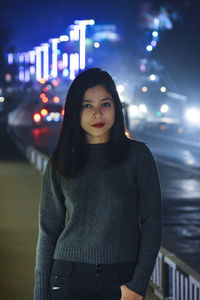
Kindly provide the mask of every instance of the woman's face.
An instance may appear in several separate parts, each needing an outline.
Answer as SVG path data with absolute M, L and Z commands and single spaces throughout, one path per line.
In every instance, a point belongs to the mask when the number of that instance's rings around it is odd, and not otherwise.
M 115 117 L 115 111 L 114 102 L 110 93 L 101 85 L 97 85 L 97 86 L 90 88 L 86 90 L 83 98 L 82 109 L 80 116 L 80 122 L 81 126 L 85 132 L 88 143 L 94 143 L 92 144 L 101 143 L 106 143 L 109 139 L 109 132 L 114 123 Z

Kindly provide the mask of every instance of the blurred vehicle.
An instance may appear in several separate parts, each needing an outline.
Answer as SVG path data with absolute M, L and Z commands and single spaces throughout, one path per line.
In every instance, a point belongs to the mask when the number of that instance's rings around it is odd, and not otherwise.
M 64 108 L 59 104 L 44 104 L 43 107 L 34 112 L 32 116 L 33 122 L 35 126 L 41 126 L 47 124 L 51 124 L 55 123 L 62 122 L 64 114 Z
M 44 103 L 41 101 L 37 99 L 31 99 L 33 100 L 25 101 L 21 102 L 19 106 L 8 114 L 8 126 L 12 127 L 23 126 L 36 127 L 40 127 L 48 125 L 52 125 L 57 124 L 62 122 L 64 113 L 64 109 L 62 105 L 59 103 Z

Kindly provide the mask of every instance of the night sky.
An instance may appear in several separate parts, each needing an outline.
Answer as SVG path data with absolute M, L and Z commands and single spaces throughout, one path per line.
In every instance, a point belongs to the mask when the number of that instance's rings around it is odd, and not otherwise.
M 43 42 L 47 42 L 49 38 L 56 37 L 65 33 L 65 29 L 77 19 L 95 19 L 96 24 L 116 24 L 124 36 L 124 50 L 129 51 L 130 57 L 136 55 L 135 46 L 143 40 L 145 40 L 145 32 L 138 29 L 138 5 L 139 1 L 127 0 L 103 0 L 99 1 L 79 0 L 71 1 L 65 0 L 46 0 L 40 1 L 36 0 L 23 1 L 7 0 L 1 7 L 0 18 L 6 26 L 11 28 L 12 34 L 10 40 L 10 45 L 14 45 L 17 51 L 27 51 Z M 152 57 L 164 66 L 166 75 L 169 79 L 176 90 L 181 92 L 187 94 L 198 101 L 199 90 L 200 60 L 199 56 L 200 50 L 200 33 L 199 35 L 200 22 L 199 17 L 200 13 L 198 1 L 192 0 L 173 0 L 164 1 L 160 0 L 150 1 L 156 7 L 163 3 L 168 3 L 172 12 L 173 8 L 178 13 L 179 19 L 173 22 L 173 30 L 160 31 L 160 39 L 157 47 L 152 53 Z
M 74 22 L 75 19 L 95 19 L 96 23 L 101 24 L 105 23 L 110 24 L 114 23 L 120 26 L 125 23 L 129 24 L 131 19 L 131 24 L 136 24 L 137 8 L 137 1 L 130 1 L 118 0 L 117 2 L 114 0 L 106 1 L 108 0 L 95 1 L 97 0 L 87 1 L 79 0 L 73 1 L 65 0 L 47 0 L 41 1 L 35 0 L 23 1 L 7 0 L 1 7 L 0 20 L 3 20 L 5 24 L 13 30 L 12 42 L 16 47 L 17 51 L 26 51 L 30 50 L 35 46 L 40 45 L 40 43 L 48 41 L 49 38 L 56 37 L 65 32 L 65 28 Z

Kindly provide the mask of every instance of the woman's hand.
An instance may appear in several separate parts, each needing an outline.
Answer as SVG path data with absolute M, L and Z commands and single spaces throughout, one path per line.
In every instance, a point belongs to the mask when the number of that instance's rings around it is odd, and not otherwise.
M 140 295 L 129 289 L 124 285 L 122 285 L 120 286 L 121 290 L 122 296 L 120 300 L 143 300 L 143 296 Z

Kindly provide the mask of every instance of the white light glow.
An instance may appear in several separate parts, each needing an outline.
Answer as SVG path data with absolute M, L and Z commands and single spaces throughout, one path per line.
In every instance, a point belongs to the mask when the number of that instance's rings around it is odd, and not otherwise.
M 75 70 L 74 66 L 75 68 L 74 54 L 72 54 L 74 53 L 70 54 L 69 61 L 70 59 L 70 75 L 69 76 L 71 80 L 74 80 L 75 76 Z
M 19 79 L 20 81 L 24 81 L 24 68 L 20 67 L 19 74 Z
M 148 91 L 148 88 L 145 86 L 142 87 L 142 92 L 144 92 L 144 93 Z
M 23 54 L 19 54 L 19 61 L 20 63 L 24 62 L 24 58 Z
M 167 104 L 163 104 L 160 109 L 160 110 L 162 113 L 166 113 L 169 109 L 168 105 Z
M 146 50 L 150 52 L 151 51 L 153 50 L 153 47 L 150 45 L 149 44 L 146 48 Z
M 86 30 L 86 26 L 85 24 L 81 24 L 80 27 L 80 68 L 81 70 L 85 69 L 85 46 Z
M 42 71 L 41 68 L 41 47 L 39 46 L 40 47 L 35 47 L 36 59 L 36 80 L 39 81 L 40 81 L 42 75 L 41 72 Z
M 166 91 L 166 86 L 165 88 L 164 86 L 160 88 L 160 91 L 163 93 L 167 92 Z
M 149 77 L 149 78 L 151 81 L 155 81 L 156 79 L 156 75 L 155 74 L 151 74 Z
M 52 44 L 52 67 L 51 74 L 53 78 L 56 78 L 58 74 L 58 69 L 57 54 L 58 56 L 57 51 L 57 47 L 59 40 L 60 39 L 54 38 L 49 40 Z
M 68 69 L 64 69 L 63 72 L 63 76 L 66 77 L 69 75 L 69 70 Z
M 117 89 L 118 93 L 122 93 L 124 90 L 124 86 L 120 84 L 118 86 L 117 84 Z
M 35 66 L 30 66 L 30 74 L 33 75 L 35 74 Z
M 153 31 L 152 34 L 153 37 L 158 37 L 158 32 L 157 31 Z
M 96 22 L 92 19 L 88 19 L 90 20 L 75 20 L 75 22 L 73 23 L 80 25 L 81 24 L 90 25 L 94 25 L 95 23 Z
M 43 56 L 43 78 L 47 81 L 49 78 L 49 45 L 48 43 L 44 43 L 42 44 Z
M 94 45 L 95 48 L 99 48 L 100 47 L 100 43 L 99 42 L 95 42 Z
M 30 62 L 30 57 L 29 52 L 26 52 L 25 54 L 24 52 L 25 62 L 28 63 Z
M 8 55 L 8 64 L 13 64 L 13 55 L 14 54 L 10 53 Z
M 30 63 L 33 64 L 35 63 L 35 52 L 36 51 L 33 50 L 29 51 L 30 57 Z
M 0 97 L 0 101 L 2 104 L 5 100 L 5 98 L 4 97 Z
M 147 108 L 146 105 L 142 104 L 139 105 L 139 109 L 142 113 L 146 113 L 147 112 Z
M 196 123 L 200 124 L 200 110 L 198 110 L 195 108 L 191 108 L 186 111 L 186 116 L 187 120 L 191 122 L 192 123 Z
M 25 72 L 25 82 L 29 82 L 30 80 L 30 73 L 29 69 L 26 69 Z
M 139 114 L 138 107 L 135 105 L 132 105 L 128 106 L 128 109 L 129 117 L 132 118 L 139 116 L 140 112 Z
M 63 64 L 63 68 L 67 68 L 68 66 L 68 54 L 67 53 L 63 53 L 62 58 Z
M 67 35 L 63 35 L 59 37 L 60 42 L 69 41 L 69 37 Z

